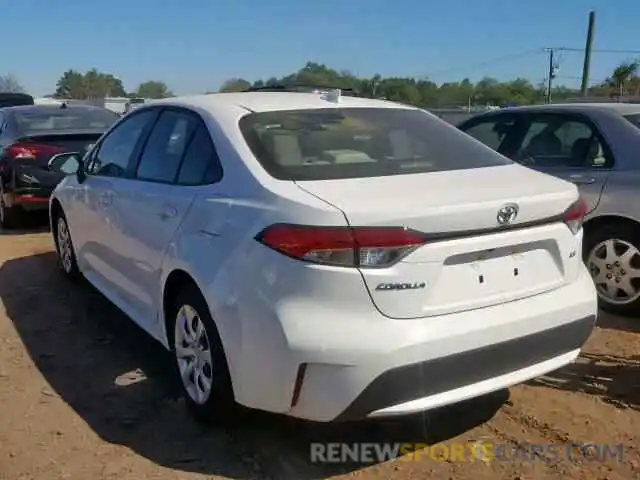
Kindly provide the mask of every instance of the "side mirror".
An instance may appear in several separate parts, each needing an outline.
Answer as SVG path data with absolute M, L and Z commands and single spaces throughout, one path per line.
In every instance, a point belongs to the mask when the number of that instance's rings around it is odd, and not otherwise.
M 48 168 L 52 171 L 64 173 L 68 175 L 77 173 L 78 170 L 82 162 L 82 158 L 80 154 L 76 152 L 68 152 L 55 155 L 48 161 Z
M 49 170 L 56 172 L 64 173 L 66 175 L 70 175 L 77 174 L 79 182 L 83 182 L 85 178 L 83 158 L 81 154 L 76 152 L 69 152 L 55 155 L 49 160 L 48 165 Z

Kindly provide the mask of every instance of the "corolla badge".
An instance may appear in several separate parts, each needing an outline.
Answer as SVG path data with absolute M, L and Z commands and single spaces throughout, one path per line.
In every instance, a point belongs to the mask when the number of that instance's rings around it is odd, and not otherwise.
M 501 207 L 497 214 L 496 218 L 499 225 L 507 225 L 512 223 L 516 218 L 519 212 L 519 208 L 517 204 L 513 203 L 508 203 Z
M 423 289 L 427 286 L 425 282 L 415 282 L 413 283 L 381 283 L 377 285 L 375 290 L 380 291 L 380 290 L 385 291 L 410 290 Z

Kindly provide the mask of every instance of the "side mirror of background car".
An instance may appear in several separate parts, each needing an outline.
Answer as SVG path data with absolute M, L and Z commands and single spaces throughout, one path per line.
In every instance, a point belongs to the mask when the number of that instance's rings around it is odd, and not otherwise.
M 63 173 L 67 175 L 72 175 L 74 174 L 78 176 L 78 180 L 81 184 L 86 177 L 84 170 L 84 164 L 82 155 L 77 152 L 67 152 L 65 153 L 55 155 L 49 160 L 48 165 L 49 170 Z

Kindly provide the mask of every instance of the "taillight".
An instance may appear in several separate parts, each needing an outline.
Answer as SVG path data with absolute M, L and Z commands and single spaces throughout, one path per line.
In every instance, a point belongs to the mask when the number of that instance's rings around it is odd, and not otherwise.
M 265 245 L 287 256 L 304 261 L 328 265 L 351 267 L 383 267 L 391 265 L 426 242 L 422 234 L 400 227 L 330 227 L 275 224 L 264 230 L 255 238 Z
M 571 205 L 566 211 L 563 216 L 564 221 L 574 235 L 577 234 L 581 227 L 585 216 L 588 212 L 588 207 L 585 201 L 581 198 Z
M 46 145 L 41 145 L 26 143 L 18 143 L 10 146 L 4 151 L 7 157 L 15 159 L 35 159 L 39 156 L 52 156 L 59 153 L 63 153 L 65 151 L 61 147 Z

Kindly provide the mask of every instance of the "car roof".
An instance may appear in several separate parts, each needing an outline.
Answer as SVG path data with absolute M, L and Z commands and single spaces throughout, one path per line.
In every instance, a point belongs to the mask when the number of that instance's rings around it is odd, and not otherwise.
M 101 107 L 91 105 L 77 104 L 66 104 L 66 106 L 56 105 L 25 105 L 6 107 L 2 109 L 2 111 L 11 113 L 18 112 L 29 112 L 33 113 L 44 112 L 42 113 L 65 110 L 69 111 L 76 110 L 108 110 Z
M 232 93 L 218 93 L 178 97 L 159 100 L 152 100 L 144 105 L 180 105 L 211 110 L 228 107 L 242 108 L 254 112 L 263 112 L 283 110 L 314 109 L 325 108 L 393 108 L 416 109 L 416 107 L 382 100 L 342 95 L 338 102 L 331 101 L 319 93 L 297 92 L 234 92 Z
M 511 107 L 507 107 L 490 113 L 509 112 L 554 111 L 563 111 L 582 112 L 587 113 L 591 111 L 605 111 L 617 113 L 621 115 L 640 114 L 640 104 L 618 103 L 603 103 L 563 103 L 540 105 L 535 105 Z

